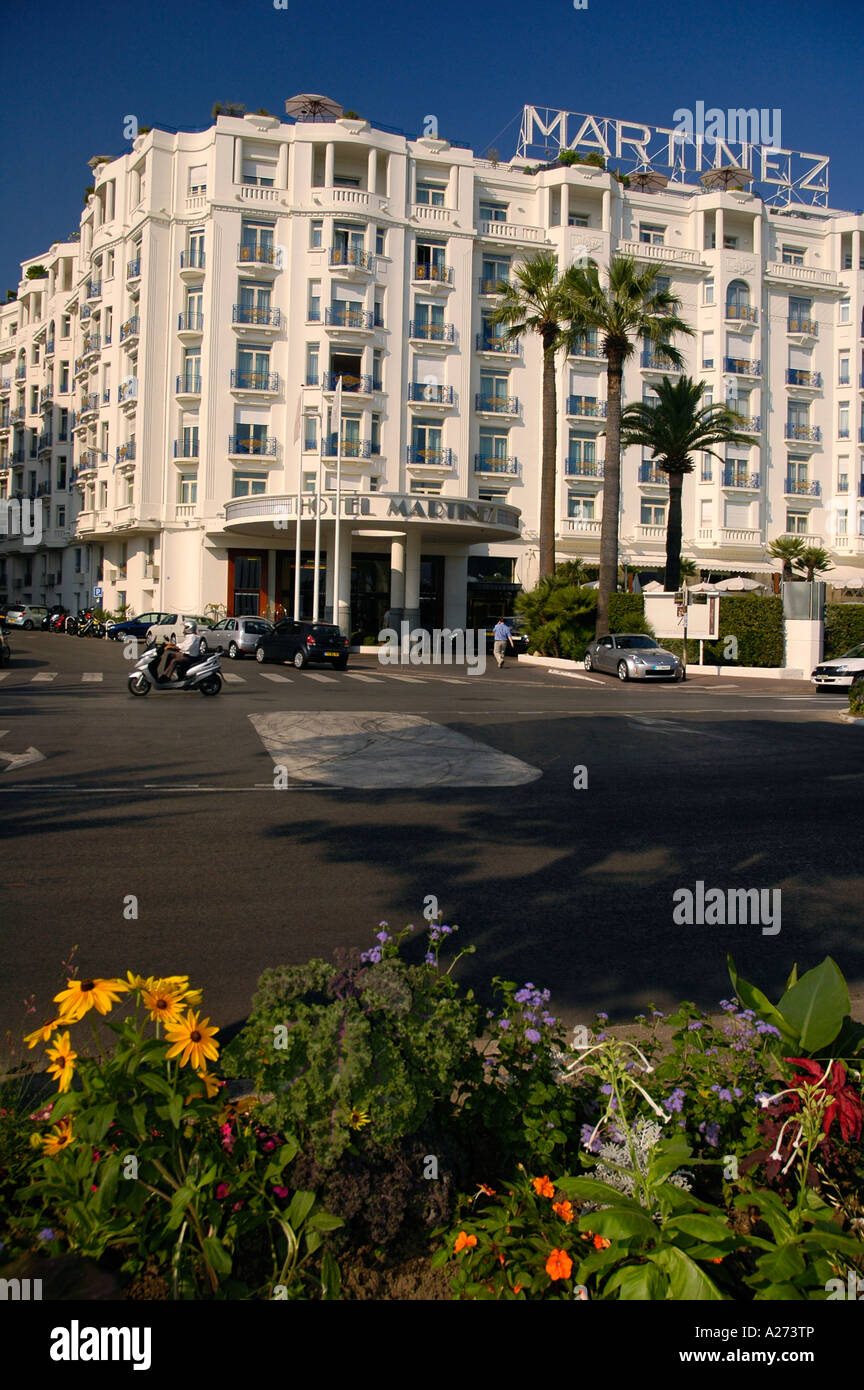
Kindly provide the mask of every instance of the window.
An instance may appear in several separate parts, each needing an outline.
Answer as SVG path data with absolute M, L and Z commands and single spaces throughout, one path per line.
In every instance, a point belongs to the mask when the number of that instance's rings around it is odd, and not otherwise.
M 593 520 L 595 516 L 595 497 L 570 491 L 568 495 L 567 504 L 567 514 L 570 519 Z
M 199 425 L 191 425 L 183 426 L 180 444 L 181 452 L 181 457 L 188 458 L 199 458 Z
M 503 462 L 507 460 L 509 452 L 509 434 L 505 431 L 497 431 L 486 429 L 481 429 L 479 435 L 479 452 L 481 460 L 485 463 L 493 462 Z
M 479 406 L 481 410 L 505 409 L 509 393 L 509 376 L 505 373 L 481 372 L 480 379 Z
M 323 219 L 313 219 L 310 223 L 310 249 L 317 249 L 322 247 L 323 239 Z
M 383 349 L 373 349 L 373 363 L 372 382 L 373 390 L 382 390 Z
M 107 507 L 108 497 L 108 488 L 107 481 L 101 481 L 99 484 L 99 508 L 103 509 Z
M 804 512 L 799 512 L 787 511 L 786 516 L 786 532 L 791 534 L 802 535 L 807 534 L 809 517 L 808 513 Z
M 307 309 L 307 321 L 312 322 L 320 322 L 321 318 L 321 280 L 309 281 Z
M 482 263 L 481 282 L 480 287 L 481 293 L 491 293 L 499 283 L 509 281 L 511 264 L 510 259 L 492 256 L 484 256 Z
M 485 486 L 478 487 L 478 499 L 482 501 L 493 503 L 506 503 L 509 495 L 508 489 L 504 488 L 497 488 Z
M 369 478 L 369 492 L 378 492 L 380 489 L 380 484 L 381 480 L 380 475 L 374 475 Z
M 644 526 L 666 526 L 666 504 L 642 500 L 640 514 L 640 523 Z
M 132 476 L 128 476 L 125 480 L 125 505 L 132 505 L 134 501 L 134 479 Z
M 713 458 L 709 455 L 703 454 L 701 462 L 701 469 L 700 478 L 702 482 L 711 482 L 713 478 Z
M 303 491 L 306 493 L 315 493 L 317 480 L 317 475 L 312 472 L 303 472 Z
M 838 494 L 846 494 L 849 490 L 849 476 L 847 471 L 838 472 L 837 483 L 837 489 Z
M 781 261 L 785 264 L 796 265 L 804 265 L 805 261 L 805 252 L 803 248 L 788 246 L 790 245 L 782 245 Z
M 702 335 L 702 366 L 703 370 L 711 370 L 714 366 L 714 336 L 713 332 L 704 332 Z
M 847 324 L 851 322 L 851 314 L 850 301 L 847 299 L 840 301 L 839 310 L 839 322 L 842 324 Z
M 178 489 L 177 502 L 182 505 L 191 505 L 197 503 L 197 470 L 182 470 L 178 476 Z
M 849 402 L 842 402 L 838 404 L 838 438 L 849 438 L 850 430 Z
M 663 245 L 665 236 L 665 225 L 645 223 L 639 223 L 639 239 L 640 243 L 656 245 Z
M 232 497 L 258 496 L 266 493 L 266 473 L 252 472 L 239 472 L 235 471 L 233 477 Z
M 572 430 L 569 432 L 568 451 L 568 462 L 572 464 L 593 466 L 596 461 L 596 439 L 592 436 L 578 433 Z
M 848 532 L 848 510 L 844 509 L 838 509 L 836 516 L 836 534 L 839 536 L 845 536 Z
M 194 166 L 189 169 L 188 190 L 188 195 L 202 195 L 206 193 L 207 186 L 206 179 L 206 165 L 204 166 Z
M 69 338 L 71 335 L 71 315 L 68 314 L 64 314 L 61 319 L 60 328 L 60 338 Z
M 488 202 L 480 202 L 479 207 L 479 220 L 489 222 L 507 222 L 508 205 Z
M 265 451 L 267 438 L 267 424 L 238 423 L 235 427 L 236 431 L 233 442 L 233 453 L 260 454 Z
M 107 346 L 111 343 L 113 334 L 113 308 L 109 307 L 105 311 L 103 322 L 103 346 Z
M 56 508 L 56 518 L 55 523 L 58 529 L 65 527 L 66 521 L 66 509 L 65 505 L 58 505 Z
M 788 332 L 807 332 L 813 327 L 813 309 L 812 300 L 808 298 L 790 297 L 788 303 Z
M 374 302 L 373 322 L 375 327 L 383 327 L 384 323 L 384 319 L 383 298 L 380 298 L 376 295 Z
M 115 266 L 115 254 L 113 250 L 109 250 L 106 254 L 104 260 L 104 278 L 107 280 L 114 278 Z
M 412 480 L 410 486 L 410 493 L 415 494 L 435 496 L 440 495 L 443 486 L 441 482 L 418 480 Z
M 306 348 L 306 363 L 305 384 L 308 386 L 319 386 L 319 343 L 309 343 Z
M 65 490 L 67 485 L 67 466 L 65 458 L 61 458 L 58 463 L 57 470 L 57 483 L 56 485 L 58 490 Z
M 703 285 L 703 303 L 706 305 L 714 305 L 714 279 L 707 279 Z
M 62 361 L 60 365 L 59 390 L 60 393 L 67 393 L 70 389 L 69 385 L 70 379 L 70 363 L 67 361 Z
M 318 447 L 318 419 L 317 415 L 309 413 L 304 416 L 304 432 L 303 437 L 304 441 L 303 446 L 304 451 L 309 452 L 316 451 Z
M 656 275 L 654 282 L 654 289 L 656 293 L 669 293 L 671 286 L 671 280 L 669 276 L 665 275 Z
M 380 413 L 373 413 L 371 419 L 371 438 L 370 451 L 373 456 L 380 455 L 381 451 L 381 417 Z
M 588 216 L 584 214 L 570 213 L 568 216 L 568 225 L 578 227 L 587 227 L 591 224 Z
M 275 258 L 274 243 L 274 236 L 275 226 L 271 223 L 244 221 L 241 225 L 240 261 L 261 261 L 273 264 Z
M 416 189 L 416 203 L 434 206 L 444 206 L 446 185 L 423 181 L 418 181 Z
M 846 385 L 850 384 L 850 353 L 839 353 L 838 366 L 838 384 L 842 385 Z
M 382 227 L 375 227 L 375 254 L 383 257 L 386 253 L 386 230 Z

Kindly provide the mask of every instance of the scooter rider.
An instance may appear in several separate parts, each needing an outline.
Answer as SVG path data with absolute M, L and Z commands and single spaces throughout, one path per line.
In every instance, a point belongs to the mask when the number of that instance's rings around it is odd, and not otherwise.
M 182 666 L 177 675 L 178 680 L 183 678 L 200 655 L 200 638 L 197 631 L 197 623 L 188 621 L 184 625 L 184 637 L 164 669 L 162 679 L 166 681 L 171 679 L 176 669 Z

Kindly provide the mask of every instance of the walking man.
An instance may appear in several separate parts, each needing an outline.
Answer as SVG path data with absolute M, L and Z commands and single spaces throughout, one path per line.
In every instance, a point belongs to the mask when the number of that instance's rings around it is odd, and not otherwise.
M 512 648 L 513 643 L 510 629 L 502 616 L 493 630 L 493 647 L 496 663 L 499 669 L 503 667 L 505 654 L 508 640 Z

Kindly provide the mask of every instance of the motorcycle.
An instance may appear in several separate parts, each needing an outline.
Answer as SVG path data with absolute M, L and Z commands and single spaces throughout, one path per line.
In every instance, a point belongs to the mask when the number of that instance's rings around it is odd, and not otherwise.
M 137 696 L 145 696 L 152 690 L 174 692 L 197 690 L 204 696 L 217 695 L 221 690 L 223 684 L 219 652 L 213 652 L 202 658 L 196 658 L 194 663 L 181 678 L 165 680 L 157 674 L 160 662 L 167 643 L 161 642 L 148 648 L 127 679 L 130 694 Z
M 85 611 L 79 618 L 76 631 L 79 637 L 92 636 L 99 638 L 104 638 L 106 629 L 104 623 L 96 619 L 91 609 Z

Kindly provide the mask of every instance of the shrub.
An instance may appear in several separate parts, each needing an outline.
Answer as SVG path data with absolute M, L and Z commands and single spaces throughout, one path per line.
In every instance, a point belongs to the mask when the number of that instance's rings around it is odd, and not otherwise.
M 848 700 L 849 698 L 849 712 L 856 717 L 864 717 L 864 679 L 859 677 L 852 682 L 852 684 L 849 689 Z
M 29 267 L 26 272 L 26 278 L 29 280 L 47 278 L 48 272 L 44 266 L 40 264 Z
M 825 610 L 824 653 L 823 659 L 830 660 L 845 653 L 852 647 L 864 641 L 864 604 L 827 604 Z
M 735 665 L 763 667 L 781 667 L 784 659 L 784 639 L 782 599 L 776 596 L 759 596 L 751 594 L 721 596 L 719 612 L 719 639 L 715 642 L 705 642 L 704 663 L 711 665 Z M 737 640 L 738 650 L 735 659 L 725 655 L 726 639 L 731 636 Z
M 623 592 L 610 595 L 608 613 L 610 632 L 628 632 L 653 634 L 653 630 L 644 618 L 644 595 Z

